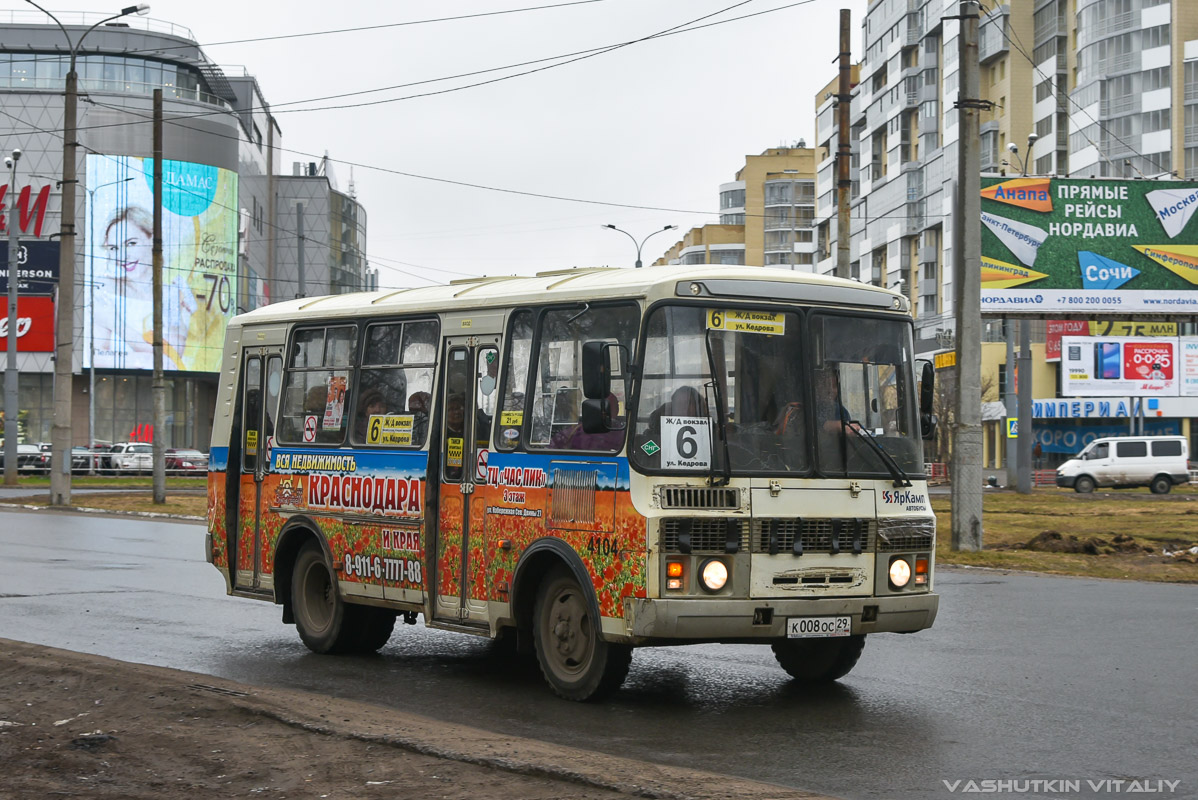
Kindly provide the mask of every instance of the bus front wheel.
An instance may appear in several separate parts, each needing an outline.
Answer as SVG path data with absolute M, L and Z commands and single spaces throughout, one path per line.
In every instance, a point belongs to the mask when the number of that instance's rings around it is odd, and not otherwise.
M 631 659 L 631 647 L 604 641 L 600 636 L 598 619 L 593 618 L 587 596 L 570 573 L 562 566 L 549 574 L 538 588 L 534 629 L 535 650 L 542 673 L 555 693 L 568 700 L 583 701 L 598 699 L 612 692 L 622 684 L 627 674 Z
M 865 635 L 856 635 L 847 637 L 830 638 L 788 639 L 775 642 L 772 647 L 776 659 L 785 671 L 796 681 L 807 684 L 818 684 L 834 681 L 848 674 L 856 664 L 864 648 Z
M 292 584 L 292 609 L 298 632 L 305 645 L 314 652 L 323 654 L 345 652 L 353 648 L 358 641 L 358 626 L 354 624 L 353 608 L 340 597 L 335 576 L 329 567 L 320 548 L 314 544 L 308 544 L 300 552 L 295 563 Z

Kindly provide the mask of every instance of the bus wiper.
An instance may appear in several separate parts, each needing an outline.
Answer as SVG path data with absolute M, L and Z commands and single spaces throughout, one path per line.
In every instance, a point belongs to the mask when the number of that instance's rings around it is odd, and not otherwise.
M 853 426 L 855 430 L 861 437 L 881 459 L 893 478 L 893 486 L 898 487 L 911 487 L 912 483 L 909 477 L 897 462 L 877 441 L 873 433 L 856 420 L 850 420 L 843 425 L 846 427 Z
M 714 464 L 712 465 L 709 483 L 713 486 L 725 486 L 729 484 L 731 479 L 731 466 L 726 423 L 728 415 L 726 410 L 725 399 L 721 391 L 717 368 L 711 344 L 711 328 L 707 328 L 705 335 L 705 346 L 712 378 L 713 393 L 716 401 L 717 422 L 718 434 L 721 441 L 723 452 L 723 468 L 724 474 L 718 483 L 714 473 Z

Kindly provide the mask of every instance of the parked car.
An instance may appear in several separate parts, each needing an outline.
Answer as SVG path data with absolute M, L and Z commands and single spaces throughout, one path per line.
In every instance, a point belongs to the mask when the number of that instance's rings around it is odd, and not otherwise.
M 168 472 L 195 473 L 207 470 L 208 457 L 200 451 L 193 449 L 172 448 L 165 450 L 165 468 Z
M 17 444 L 17 464 L 18 472 L 29 474 L 48 474 L 50 466 L 50 457 L 48 452 L 43 453 L 36 444 Z M 0 446 L 0 469 L 4 468 L 4 457 L 3 448 Z
M 117 445 L 114 445 L 114 450 L 109 455 L 110 469 L 121 474 L 149 472 L 153 469 L 153 446 L 145 443 L 127 443 L 122 445 L 120 450 L 116 450 Z
M 117 466 L 114 460 L 117 455 L 124 452 L 130 446 L 138 443 L 128 442 L 118 442 L 110 445 L 98 447 L 99 455 L 98 453 L 97 469 L 102 472 L 113 473 L 117 472 Z
M 1091 493 L 1096 486 L 1123 488 L 1150 486 L 1152 493 L 1167 494 L 1173 486 L 1188 482 L 1187 440 L 1180 436 L 1159 436 L 1155 437 L 1117 437 L 1096 439 L 1080 452 L 1057 469 L 1057 486 L 1071 488 L 1080 493 Z
M 76 446 L 72 448 L 71 467 L 73 473 L 87 473 L 90 468 L 90 464 L 93 458 L 92 452 L 89 448 L 81 446 Z

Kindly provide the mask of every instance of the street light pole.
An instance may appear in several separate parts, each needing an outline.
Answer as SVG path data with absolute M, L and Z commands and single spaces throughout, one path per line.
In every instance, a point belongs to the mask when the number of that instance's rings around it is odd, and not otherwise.
M 95 356 L 94 327 L 96 278 L 94 257 L 97 243 L 92 239 L 95 235 L 94 216 L 96 194 L 100 189 L 132 181 L 134 177 L 130 177 L 106 183 L 94 188 L 87 189 L 89 196 L 88 212 L 89 224 L 87 237 L 88 255 L 90 265 L 88 275 L 89 303 L 87 316 L 89 321 L 89 417 L 88 434 L 89 464 L 88 475 L 95 475 L 95 457 L 93 451 L 95 444 Z
M 78 82 L 76 68 L 77 51 L 85 38 L 100 25 L 130 14 L 146 14 L 150 7 L 145 3 L 123 8 L 119 13 L 103 19 L 91 26 L 74 43 L 62 23 L 52 14 L 32 0 L 25 0 L 45 14 L 57 24 L 67 41 L 70 54 L 65 86 L 63 136 L 63 161 L 60 236 L 61 244 L 57 310 L 56 315 L 55 376 L 53 387 L 53 423 L 51 436 L 53 461 L 51 467 L 50 506 L 65 506 L 71 503 L 71 450 L 73 445 L 72 418 L 74 322 L 75 204 L 77 143 L 76 139 Z
M 16 166 L 22 152 L 15 148 L 5 161 L 10 170 L 8 189 L 9 202 L 8 227 L 8 307 L 6 341 L 7 358 L 4 387 L 5 434 L 4 441 L 4 486 L 16 486 L 18 477 L 19 392 L 19 374 L 17 369 L 18 305 L 19 278 L 17 273 L 19 262 L 15 209 L 17 194 L 15 186 Z
M 653 232 L 646 236 L 638 243 L 636 239 L 630 233 L 619 228 L 612 224 L 608 224 L 600 226 L 602 227 L 618 231 L 623 233 L 631 239 L 636 247 L 637 251 L 637 258 L 635 264 L 635 268 L 642 268 L 642 263 L 641 254 L 644 243 L 653 236 L 659 233 L 677 228 L 677 225 L 666 225 L 661 229 Z

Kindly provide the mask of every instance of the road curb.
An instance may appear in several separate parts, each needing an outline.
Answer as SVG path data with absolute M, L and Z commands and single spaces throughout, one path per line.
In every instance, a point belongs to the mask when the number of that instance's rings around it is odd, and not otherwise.
M 0 508 L 66 513 L 76 513 L 109 515 L 130 516 L 142 518 L 155 518 L 194 522 L 204 522 L 206 518 L 199 516 L 164 513 L 106 509 L 77 506 L 68 506 L 58 507 L 0 502 Z

